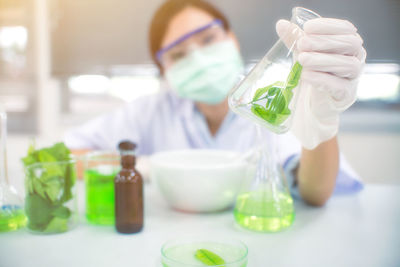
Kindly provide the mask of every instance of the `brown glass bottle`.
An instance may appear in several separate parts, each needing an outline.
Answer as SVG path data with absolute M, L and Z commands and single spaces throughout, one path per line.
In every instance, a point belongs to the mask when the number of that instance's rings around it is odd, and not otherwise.
M 121 233 L 136 233 L 141 231 L 143 227 L 143 180 L 141 175 L 135 168 L 136 159 L 134 153 L 133 154 L 136 145 L 128 141 L 124 141 L 119 144 L 119 147 L 121 155 L 121 162 L 122 168 L 115 178 L 115 222 L 116 230 Z

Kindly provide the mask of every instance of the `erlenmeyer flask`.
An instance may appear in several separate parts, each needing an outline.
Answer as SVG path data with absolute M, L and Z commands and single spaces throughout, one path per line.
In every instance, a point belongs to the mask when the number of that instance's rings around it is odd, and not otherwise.
M 292 16 L 291 21 L 293 25 L 288 32 L 286 32 L 282 38 L 278 40 L 262 59 L 237 86 L 232 89 L 229 95 L 229 105 L 233 111 L 252 120 L 256 123 L 264 126 L 276 133 L 283 133 L 289 130 L 295 109 L 298 97 L 297 86 L 301 77 L 302 66 L 296 61 L 296 57 L 293 53 L 298 37 L 301 36 L 303 24 L 308 20 L 320 17 L 319 15 L 310 10 L 299 7 L 295 7 L 292 11 Z
M 234 216 L 237 223 L 241 226 L 250 230 L 262 232 L 276 232 L 287 228 L 294 222 L 294 213 L 293 200 L 290 194 L 282 168 L 277 159 L 277 154 L 276 135 L 263 129 L 257 125 L 258 131 L 258 135 L 257 140 L 260 145 L 260 157 L 254 179 L 249 188 L 243 188 L 237 198 L 234 210 Z M 268 136 L 268 140 L 271 142 L 266 142 Z
M 15 230 L 25 226 L 26 220 L 21 199 L 14 188 L 9 184 L 7 177 L 7 168 L 6 151 L 7 129 L 6 127 L 7 123 L 7 118 L 6 113 L 0 110 L 0 232 L 3 232 Z

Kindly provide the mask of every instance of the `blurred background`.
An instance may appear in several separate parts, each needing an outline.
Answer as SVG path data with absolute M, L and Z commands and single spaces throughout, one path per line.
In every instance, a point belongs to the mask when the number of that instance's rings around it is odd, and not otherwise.
M 4 104 L 9 116 L 9 137 L 8 148 L 10 169 L 20 168 L 19 158 L 26 150 L 31 139 L 35 138 L 38 144 L 48 144 L 61 139 L 65 130 L 80 124 L 98 115 L 113 109 L 144 94 L 155 94 L 159 89 L 160 81 L 157 69 L 150 59 L 148 47 L 147 34 L 151 17 L 162 0 L 78 0 L 0 0 L 0 101 Z M 281 18 L 290 18 L 291 7 L 302 6 L 312 9 L 324 17 L 335 17 L 350 20 L 357 26 L 362 37 L 368 54 L 366 67 L 359 83 L 358 102 L 342 115 L 340 139 L 342 150 L 355 169 L 367 183 L 400 183 L 400 6 L 400 0 L 305 0 L 301 1 L 283 0 L 278 1 L 268 0 L 210 0 L 227 15 L 240 42 L 245 61 L 250 63 L 261 58 L 277 39 L 274 23 Z

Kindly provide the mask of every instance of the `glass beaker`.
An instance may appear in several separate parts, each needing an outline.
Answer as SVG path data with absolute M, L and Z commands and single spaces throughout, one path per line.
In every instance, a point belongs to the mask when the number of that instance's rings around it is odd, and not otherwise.
M 237 198 L 234 210 L 234 216 L 237 223 L 244 228 L 255 231 L 264 232 L 275 232 L 283 230 L 290 226 L 294 220 L 294 213 L 293 200 L 290 194 L 282 168 L 276 156 L 277 154 L 276 135 L 266 131 L 257 125 L 258 133 L 258 142 L 260 145 L 260 157 L 255 176 L 253 182 L 249 188 L 243 188 Z M 269 133 L 270 137 L 268 142 L 266 142 Z
M 75 160 L 71 160 L 48 162 L 38 162 L 25 166 L 25 172 L 26 176 L 25 183 L 26 190 L 25 203 L 25 210 L 28 221 L 27 228 L 33 233 L 49 234 L 65 232 L 71 229 L 77 224 L 78 220 L 77 194 L 76 179 L 76 173 Z
M 283 133 L 289 130 L 296 107 L 296 103 L 298 98 L 298 92 L 297 88 L 301 75 L 302 67 L 296 60 L 296 55 L 294 55 L 294 49 L 299 36 L 301 36 L 303 24 L 308 20 L 320 17 L 319 15 L 310 10 L 299 7 L 292 8 L 292 16 L 291 20 L 292 26 L 274 45 L 241 82 L 235 87 L 231 91 L 228 98 L 231 109 L 238 114 L 248 118 L 256 123 L 264 126 L 276 133 Z
M 20 228 L 25 226 L 26 222 L 26 218 L 24 213 L 22 200 L 19 196 L 15 189 L 9 183 L 7 175 L 7 155 L 6 151 L 7 131 L 7 114 L 0 109 L 0 232 L 4 232 L 16 230 Z
M 89 222 L 93 224 L 104 225 L 113 225 L 115 222 L 115 202 L 114 183 L 114 179 L 120 170 L 120 154 L 116 151 L 96 151 L 85 156 L 84 163 L 84 175 L 86 195 L 86 217 Z

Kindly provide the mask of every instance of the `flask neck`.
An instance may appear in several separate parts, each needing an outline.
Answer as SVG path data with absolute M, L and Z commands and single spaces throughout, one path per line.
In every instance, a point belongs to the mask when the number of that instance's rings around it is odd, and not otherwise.
M 308 9 L 301 7 L 296 7 L 292 9 L 292 13 L 291 22 L 297 25 L 302 29 L 303 29 L 304 24 L 309 20 L 322 17 L 320 15 Z
M 262 126 L 257 125 L 258 131 L 257 129 L 258 134 L 257 139 L 259 140 L 260 148 L 260 158 L 259 163 L 257 169 L 257 175 L 259 182 L 268 182 L 268 180 L 279 176 L 279 170 L 280 166 L 278 160 L 277 140 L 276 135 L 265 130 L 260 127 Z M 265 141 L 269 140 L 270 142 Z

